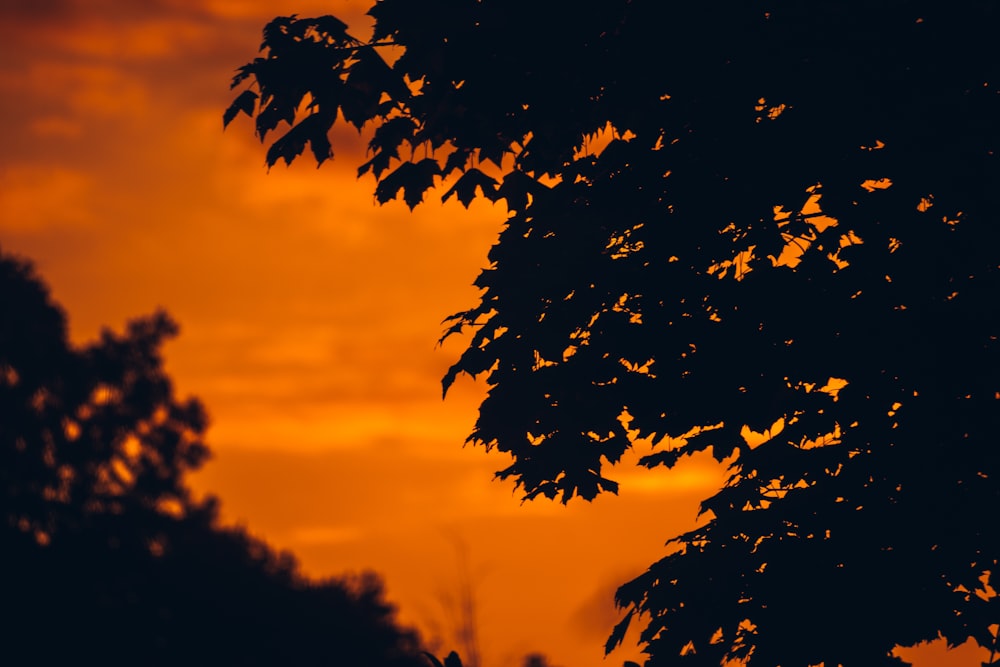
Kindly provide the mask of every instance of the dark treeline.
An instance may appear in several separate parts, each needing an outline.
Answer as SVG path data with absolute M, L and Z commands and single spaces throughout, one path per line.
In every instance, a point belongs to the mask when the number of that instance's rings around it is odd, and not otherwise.
M 123 335 L 105 331 L 98 342 L 79 349 L 68 343 L 66 318 L 29 262 L 0 254 L 0 550 L 3 566 L 0 576 L 0 663 L 15 665 L 316 665 L 357 664 L 400 667 L 426 664 L 416 632 L 398 625 L 376 575 L 312 582 L 300 574 L 291 555 L 276 552 L 241 529 L 219 527 L 217 499 L 194 499 L 183 476 L 201 465 L 210 454 L 201 440 L 208 422 L 198 401 L 178 401 L 162 368 L 161 343 L 178 332 L 176 324 L 163 312 L 131 322 Z

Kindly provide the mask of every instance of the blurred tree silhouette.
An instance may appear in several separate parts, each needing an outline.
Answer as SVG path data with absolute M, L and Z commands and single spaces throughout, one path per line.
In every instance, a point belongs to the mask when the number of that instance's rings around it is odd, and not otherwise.
M 550 667 L 548 660 L 544 654 L 538 653 L 530 653 L 524 657 L 522 667 Z
M 200 440 L 206 426 L 205 412 L 197 401 L 177 402 L 158 350 L 165 339 L 178 333 L 176 325 L 163 312 L 131 322 L 123 335 L 105 331 L 98 342 L 80 350 L 69 346 L 65 318 L 28 262 L 0 254 L 0 545 L 4 566 L 0 581 L 0 661 L 4 664 L 203 665 L 309 665 L 362 664 L 402 667 L 425 665 L 415 633 L 395 624 L 393 608 L 384 601 L 381 584 L 374 574 L 313 583 L 299 575 L 291 555 L 277 553 L 242 530 L 218 527 L 216 500 L 194 500 L 182 477 L 203 463 L 209 452 Z
M 735 658 L 756 665 L 900 664 L 892 648 L 944 636 L 952 646 L 971 639 L 994 651 L 1000 612 L 995 586 L 1000 544 L 991 518 L 1000 504 L 1000 333 L 998 224 L 995 199 L 1000 183 L 1000 61 L 993 46 L 1000 24 L 1000 6 L 988 0 L 797 3 L 787 0 L 698 3 L 610 0 L 581 8 L 569 3 L 380 0 L 369 10 L 376 23 L 370 42 L 353 38 L 336 18 L 277 18 L 265 28 L 261 56 L 239 69 L 232 87 L 246 86 L 223 116 L 227 125 L 241 112 L 253 117 L 261 142 L 273 136 L 265 162 L 291 162 L 309 146 L 319 164 L 333 155 L 326 133 L 339 117 L 370 135 L 370 157 L 358 174 L 373 173 L 379 203 L 401 197 L 411 209 L 438 185 L 467 205 L 476 197 L 505 202 L 510 216 L 476 284 L 483 291 L 479 305 L 450 317 L 447 335 L 469 328 L 472 342 L 444 379 L 446 391 L 458 373 L 486 374 L 490 388 L 469 441 L 512 454 L 513 464 L 497 474 L 522 486 L 526 498 L 589 499 L 618 485 L 603 474 L 639 438 L 657 447 L 641 464 L 671 467 L 684 455 L 708 450 L 732 472 L 723 489 L 702 504 L 705 525 L 673 540 L 673 552 L 617 593 L 628 614 L 607 643 L 616 646 L 634 615 L 645 617 L 641 638 L 652 664 L 718 665 Z

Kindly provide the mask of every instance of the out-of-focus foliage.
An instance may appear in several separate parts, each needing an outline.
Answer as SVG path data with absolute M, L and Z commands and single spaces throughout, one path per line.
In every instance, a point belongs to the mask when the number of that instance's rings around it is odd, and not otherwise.
M 279 554 L 241 529 L 218 527 L 215 499 L 194 500 L 183 476 L 203 463 L 209 454 L 201 439 L 208 421 L 198 401 L 177 401 L 163 368 L 160 347 L 178 328 L 164 313 L 130 322 L 124 335 L 105 331 L 99 341 L 79 350 L 68 343 L 65 319 L 29 263 L 4 255 L 0 261 L 0 548 L 3 564 L 0 582 L 0 663 L 15 665 L 278 665 L 366 664 L 399 667 L 423 666 L 416 634 L 395 624 L 393 608 L 385 602 L 380 582 L 373 574 L 313 583 L 300 575 L 290 554 Z
M 476 284 L 483 291 L 479 304 L 450 318 L 450 333 L 471 329 L 471 344 L 444 379 L 445 390 L 459 373 L 485 374 L 490 388 L 469 441 L 512 454 L 513 463 L 497 475 L 515 480 L 527 497 L 588 498 L 618 488 L 604 473 L 639 437 L 658 447 L 642 464 L 671 466 L 688 454 L 708 450 L 732 472 L 724 488 L 703 503 L 705 525 L 674 540 L 672 553 L 618 592 L 628 614 L 607 644 L 615 647 L 633 616 L 642 615 L 650 664 L 717 665 L 734 658 L 756 665 L 893 664 L 892 648 L 938 637 L 995 648 L 1000 605 L 994 590 L 1000 547 L 992 516 L 1000 505 L 1000 226 L 995 199 L 1000 187 L 1000 60 L 993 45 L 1000 26 L 1000 6 L 990 0 L 849 2 L 608 0 L 581 8 L 571 3 L 379 0 L 369 12 L 376 24 L 370 42 L 358 41 L 333 19 L 278 18 L 266 28 L 261 57 L 240 69 L 233 86 L 250 85 L 226 115 L 227 123 L 241 110 L 255 118 L 262 142 L 286 120 L 290 129 L 268 149 L 268 164 L 304 151 L 303 136 L 325 157 L 327 132 L 340 114 L 369 136 L 370 158 L 358 171 L 375 175 L 378 202 L 401 196 L 412 209 L 434 185 L 466 204 L 478 196 L 506 203 L 509 218 Z

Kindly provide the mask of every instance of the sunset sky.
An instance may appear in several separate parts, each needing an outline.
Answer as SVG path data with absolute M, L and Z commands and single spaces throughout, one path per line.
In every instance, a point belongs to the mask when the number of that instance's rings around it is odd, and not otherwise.
M 401 202 L 375 206 L 372 180 L 354 178 L 365 144 L 351 128 L 332 137 L 336 158 L 318 170 L 307 162 L 266 171 L 263 150 L 244 116 L 222 132 L 222 112 L 233 97 L 227 86 L 235 68 L 255 56 L 263 24 L 278 14 L 336 14 L 360 37 L 368 31 L 367 0 L 0 0 L 0 249 L 31 258 L 68 313 L 74 342 L 92 341 L 104 325 L 120 330 L 126 320 L 162 307 L 181 323 L 181 336 L 166 347 L 166 363 L 180 396 L 198 395 L 213 418 L 207 440 L 215 457 L 192 481 L 196 490 L 221 496 L 224 519 L 296 554 L 307 574 L 318 577 L 371 568 L 382 575 L 401 616 L 446 652 L 454 647 L 458 591 L 466 578 L 474 595 L 483 667 L 515 666 L 526 653 L 541 652 L 560 667 L 594 667 L 639 657 L 631 645 L 602 662 L 602 646 L 617 616 L 610 598 L 615 588 L 664 554 L 664 541 L 695 524 L 697 503 L 717 488 L 724 476 L 709 460 L 692 460 L 671 473 L 622 465 L 610 475 L 623 484 L 620 496 L 562 506 L 545 500 L 522 504 L 512 484 L 491 480 L 506 458 L 461 445 L 472 427 L 485 384 L 461 378 L 442 402 L 440 378 L 463 348 L 459 339 L 437 347 L 444 317 L 476 303 L 475 278 L 506 214 L 502 206 L 426 203 L 411 214 Z M 974 663 L 983 656 L 935 658 L 925 651 L 923 665 Z

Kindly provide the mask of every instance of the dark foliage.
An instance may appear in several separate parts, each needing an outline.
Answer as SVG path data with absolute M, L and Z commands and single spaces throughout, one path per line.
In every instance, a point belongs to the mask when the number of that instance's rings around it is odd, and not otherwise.
M 1000 6 L 988 0 L 851 2 L 606 0 L 581 10 L 571 3 L 379 0 L 369 12 L 377 24 L 370 44 L 358 41 L 330 19 L 278 19 L 266 28 L 262 57 L 241 69 L 234 86 L 248 80 L 259 96 L 252 110 L 240 96 L 235 107 L 255 117 L 262 142 L 279 116 L 293 126 L 270 152 L 305 123 L 319 147 L 338 114 L 370 134 L 370 158 L 359 170 L 374 173 L 380 203 L 401 196 L 412 209 L 436 183 L 466 204 L 477 196 L 506 201 L 510 216 L 476 285 L 483 290 L 479 305 L 449 318 L 449 333 L 471 329 L 472 343 L 444 379 L 445 390 L 459 373 L 486 374 L 490 388 L 469 441 L 512 454 L 513 464 L 497 474 L 522 486 L 527 498 L 587 498 L 618 488 L 604 473 L 640 437 L 659 446 L 642 464 L 672 466 L 684 455 L 708 450 L 732 472 L 724 488 L 703 503 L 706 525 L 673 540 L 673 552 L 617 593 L 628 614 L 607 644 L 615 647 L 633 615 L 643 615 L 650 664 L 716 665 L 742 658 L 754 665 L 893 664 L 892 648 L 938 637 L 995 648 L 1000 601 L 994 591 L 1000 547 L 994 516 L 1000 506 L 1000 249 L 995 197 L 1000 188 L 1000 59 L 995 48 Z M 771 430 L 763 443 L 746 434 Z
M 15 665 L 318 665 L 357 664 L 405 667 L 424 665 L 415 633 L 395 625 L 393 609 L 384 600 L 380 581 L 373 575 L 312 583 L 298 574 L 294 560 L 238 529 L 218 527 L 216 500 L 195 501 L 184 482 L 184 474 L 202 464 L 209 452 L 200 440 L 206 426 L 205 410 L 195 401 L 177 402 L 162 367 L 159 346 L 178 329 L 164 313 L 131 322 L 123 335 L 105 332 L 98 342 L 80 350 L 68 345 L 65 318 L 27 262 L 0 255 L 0 551 L 4 565 L 0 580 L 0 663 Z

